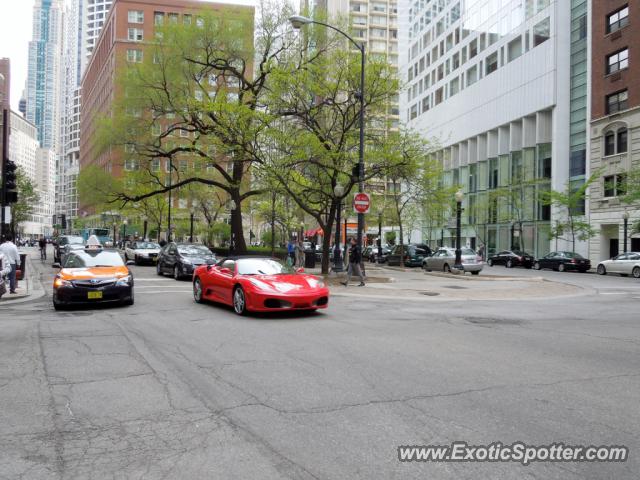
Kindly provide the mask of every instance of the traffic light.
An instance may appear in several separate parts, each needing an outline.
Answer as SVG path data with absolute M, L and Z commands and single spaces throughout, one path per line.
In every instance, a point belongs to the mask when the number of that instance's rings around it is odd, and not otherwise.
M 7 204 L 16 203 L 18 198 L 16 172 L 17 168 L 16 164 L 12 161 L 8 160 L 4 166 L 4 176 L 5 200 Z
M 355 164 L 352 168 L 352 175 L 351 175 L 354 182 L 357 182 L 359 179 L 359 164 Z

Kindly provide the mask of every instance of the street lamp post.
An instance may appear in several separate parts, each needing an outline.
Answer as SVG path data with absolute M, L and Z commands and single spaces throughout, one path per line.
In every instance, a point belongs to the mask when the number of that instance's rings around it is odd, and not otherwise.
M 194 214 L 192 211 L 190 214 L 190 237 L 189 239 L 190 243 L 193 243 L 193 239 L 194 221 Z
M 464 198 L 464 194 L 460 189 L 455 193 L 456 207 L 456 242 L 455 259 L 455 263 L 454 268 L 459 270 L 463 270 L 461 255 L 461 222 L 462 202 Z
M 378 248 L 377 263 L 380 264 L 382 260 L 382 222 L 383 210 L 379 208 L 378 213 L 378 225 L 379 229 L 378 234 Z
M 125 244 L 126 228 L 128 222 L 127 219 L 124 219 L 122 223 L 122 230 L 121 243 L 121 247 L 124 249 Z
M 142 218 L 143 220 L 143 240 L 147 241 L 146 240 L 147 238 L 148 222 L 148 218 L 145 214 Z
M 276 194 L 275 189 L 272 193 L 272 199 L 271 222 L 271 256 L 275 258 L 275 221 L 276 211 L 275 213 L 276 205 Z
M 229 223 L 231 227 L 230 239 L 229 248 L 229 255 L 235 255 L 235 237 L 233 225 L 234 210 L 236 210 L 237 206 L 235 200 L 231 198 L 230 203 L 230 212 Z
M 299 29 L 303 26 L 309 24 L 315 24 L 323 26 L 333 30 L 341 34 L 349 40 L 359 51 L 361 55 L 360 90 L 356 93 L 360 104 L 359 115 L 359 150 L 358 173 L 358 188 L 360 193 L 364 193 L 364 118 L 365 112 L 364 97 L 365 75 L 366 56 L 364 43 L 360 44 L 345 32 L 329 24 L 314 20 L 303 16 L 296 15 L 289 18 L 291 24 L 295 29 Z M 364 213 L 358 213 L 358 219 L 357 242 L 361 250 L 363 245 L 364 217 Z
M 344 188 L 341 184 L 337 184 L 334 188 L 334 193 L 337 199 L 338 199 L 336 217 L 336 225 L 334 247 L 334 266 L 333 268 L 334 272 L 343 272 L 343 264 L 341 256 L 340 242 L 341 238 L 340 232 L 341 226 L 341 213 L 342 205 L 341 200 L 344 193 Z
M 627 253 L 628 241 L 628 228 L 629 212 L 625 209 L 624 213 L 623 214 L 624 235 L 623 246 L 623 253 Z

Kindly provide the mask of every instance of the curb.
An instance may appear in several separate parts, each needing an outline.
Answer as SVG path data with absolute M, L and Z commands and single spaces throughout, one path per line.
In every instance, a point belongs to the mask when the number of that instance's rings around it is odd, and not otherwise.
M 515 277 L 492 275 L 474 275 L 458 274 L 439 272 L 430 272 L 424 271 L 425 275 L 451 279 L 457 279 L 471 281 L 523 281 L 544 282 L 551 281 L 543 277 Z
M 33 262 L 30 255 L 27 255 L 26 260 L 27 268 L 27 272 L 33 272 L 30 274 L 27 273 L 27 277 L 23 281 L 27 287 L 27 294 L 17 297 L 12 297 L 4 296 L 0 301 L 0 308 L 5 305 L 12 305 L 24 303 L 38 299 L 46 295 L 46 292 L 40 279 L 41 271 L 35 269 Z

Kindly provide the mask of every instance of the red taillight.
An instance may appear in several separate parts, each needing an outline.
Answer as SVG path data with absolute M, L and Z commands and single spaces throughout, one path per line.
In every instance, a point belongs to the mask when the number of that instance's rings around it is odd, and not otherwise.
M 522 261 L 522 257 L 518 256 L 519 257 L 516 257 L 518 261 Z
M 576 264 L 577 263 L 576 259 L 571 259 L 570 263 L 572 264 Z

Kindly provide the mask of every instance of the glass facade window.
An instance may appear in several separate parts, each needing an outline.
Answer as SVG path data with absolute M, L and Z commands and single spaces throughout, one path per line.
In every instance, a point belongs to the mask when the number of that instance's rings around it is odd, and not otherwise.
M 551 19 L 547 18 L 537 24 L 533 28 L 533 46 L 535 47 L 547 41 L 550 37 L 550 20 Z
M 488 56 L 485 62 L 486 68 L 486 73 L 487 75 L 497 70 L 498 68 L 498 55 L 497 51 Z
M 615 144 L 616 136 L 614 132 L 608 132 L 605 136 L 605 156 L 608 156 L 613 155 L 616 153 Z
M 138 42 L 143 41 L 143 31 L 142 29 L 134 28 L 128 28 L 128 40 Z
M 508 43 L 507 53 L 508 63 L 514 60 L 522 55 L 522 39 L 523 38 L 519 37 Z

